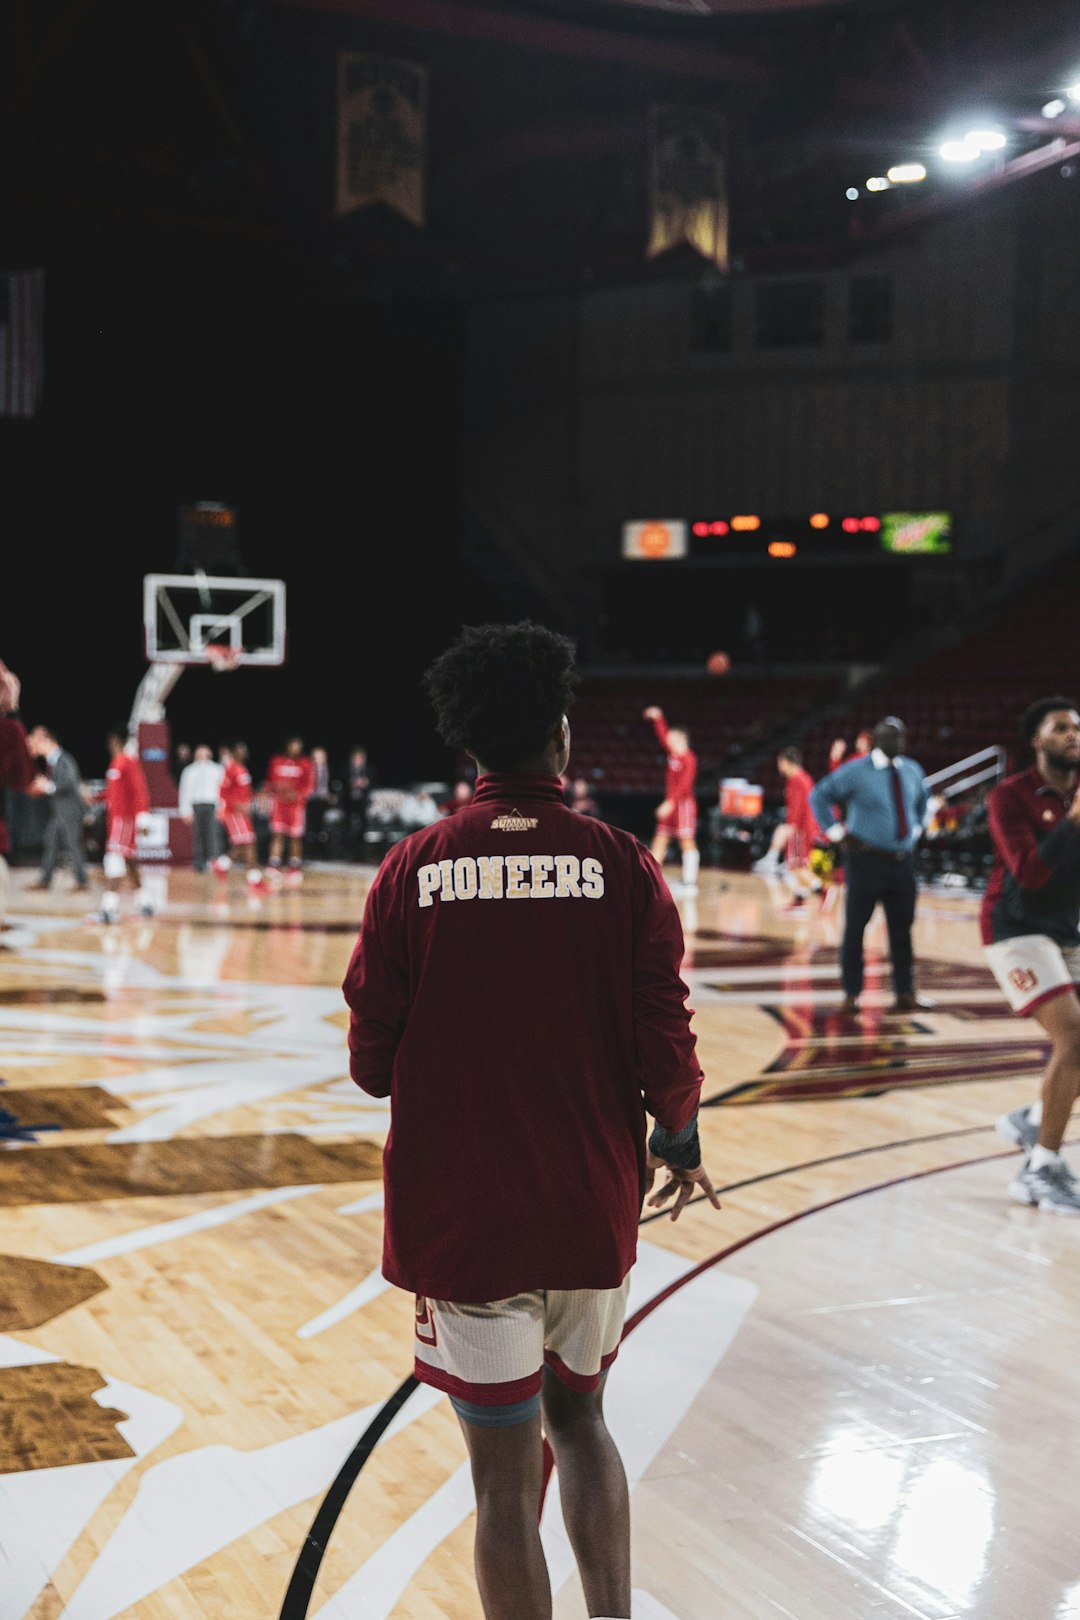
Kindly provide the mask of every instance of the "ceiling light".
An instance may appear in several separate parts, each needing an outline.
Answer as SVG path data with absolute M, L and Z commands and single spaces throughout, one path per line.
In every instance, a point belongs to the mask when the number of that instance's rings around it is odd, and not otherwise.
M 860 194 L 856 187 L 848 187 L 845 194 L 847 199 L 851 201 L 857 200 Z
M 882 176 L 868 178 L 865 184 L 867 191 L 874 192 L 880 192 L 889 189 L 890 183 L 888 179 Z
M 1074 101 L 1080 101 L 1080 81 L 1067 87 L 1065 94 Z
M 950 140 L 943 143 L 939 150 L 939 154 L 942 159 L 949 162 L 970 162 L 975 160 L 981 155 L 981 148 L 965 140 Z
M 887 178 L 889 182 L 895 184 L 920 182 L 926 178 L 927 171 L 921 163 L 907 163 L 891 167 L 887 172 Z
M 1066 111 L 1066 102 L 1059 98 L 1054 98 L 1042 107 L 1042 116 L 1047 119 L 1053 119 L 1058 117 Z
M 1006 146 L 1007 140 L 1005 134 L 998 130 L 988 129 L 977 129 L 967 133 L 964 138 L 965 144 L 975 146 L 980 151 L 1000 150 Z

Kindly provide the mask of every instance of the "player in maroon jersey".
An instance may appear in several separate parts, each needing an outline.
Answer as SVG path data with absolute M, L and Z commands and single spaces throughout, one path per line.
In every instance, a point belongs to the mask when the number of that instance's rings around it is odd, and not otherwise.
M 656 829 L 652 845 L 652 853 L 662 869 L 673 836 L 677 838 L 682 855 L 681 871 L 683 887 L 688 892 L 696 891 L 700 857 L 696 842 L 697 804 L 694 792 L 698 762 L 696 754 L 692 751 L 687 733 L 682 727 L 669 727 L 661 708 L 654 705 L 644 710 L 644 718 L 652 722 L 659 741 L 667 755 L 665 798 L 656 811 Z
M 8 789 L 17 792 L 25 792 L 30 789 L 36 774 L 36 766 L 28 744 L 25 729 L 17 716 L 20 700 L 21 682 L 0 660 L 0 790 Z M 10 883 L 6 858 L 9 848 L 7 823 L 0 816 L 0 930 L 3 926 Z
M 251 815 L 253 794 L 252 779 L 248 765 L 248 749 L 243 741 L 219 748 L 219 759 L 224 769 L 220 790 L 219 817 L 225 832 L 229 853 L 214 864 L 219 871 L 227 872 L 231 862 L 242 862 L 247 870 L 247 881 L 254 887 L 263 881 L 257 862 L 256 838 Z
M 289 866 L 297 870 L 302 866 L 307 802 L 315 788 L 315 771 L 311 759 L 305 756 L 303 740 L 297 734 L 286 739 L 284 752 L 272 757 L 268 768 L 266 785 L 272 797 L 270 868 L 273 872 L 281 869 L 286 838 L 289 842 Z
M 346 981 L 351 1075 L 371 1095 L 391 1098 L 392 1123 L 384 1161 L 386 1208 L 383 1275 L 416 1295 L 416 1377 L 450 1395 L 468 1444 L 477 1504 L 476 1571 L 488 1620 L 550 1620 L 552 1595 L 538 1527 L 543 1475 L 541 1417 L 556 1458 L 564 1514 L 591 1616 L 630 1616 L 630 1514 L 625 1472 L 603 1418 L 603 1377 L 618 1351 L 643 1194 L 662 1162 L 669 1178 L 650 1203 L 678 1210 L 698 1190 L 719 1206 L 700 1159 L 696 1122 L 701 1080 L 679 969 L 683 948 L 679 916 L 654 860 L 631 835 L 566 808 L 560 778 L 568 763 L 574 649 L 562 636 L 528 623 L 469 627 L 429 671 L 427 682 L 444 742 L 476 757 L 480 774 L 471 804 L 393 846 L 372 885 Z M 658 1122 L 646 1146 L 645 1110 Z
M 109 731 L 107 742 L 110 759 L 103 792 L 96 797 L 104 800 L 106 812 L 106 847 L 103 860 L 105 887 L 98 916 L 102 923 L 116 922 L 120 912 L 120 891 L 134 882 L 128 864 L 137 860 L 137 835 L 150 809 L 150 797 L 146 778 L 139 760 L 127 751 L 128 743 L 126 727 L 118 724 Z M 148 892 L 140 884 L 135 895 L 136 908 L 141 916 L 152 916 L 154 908 Z
M 981 906 L 980 927 L 986 958 L 1013 1012 L 1036 1019 L 1051 1041 L 1049 1060 L 1036 1101 L 1002 1116 L 996 1123 L 999 1133 L 1022 1149 L 1027 1158 L 1007 1191 L 1019 1202 L 1066 1215 L 1080 1215 L 1080 1184 L 1060 1152 L 1080 1088 L 1080 711 L 1073 698 L 1051 695 L 1031 705 L 1020 719 L 1021 738 L 1034 755 L 1035 765 L 999 783 L 988 796 L 987 805 L 995 862 Z

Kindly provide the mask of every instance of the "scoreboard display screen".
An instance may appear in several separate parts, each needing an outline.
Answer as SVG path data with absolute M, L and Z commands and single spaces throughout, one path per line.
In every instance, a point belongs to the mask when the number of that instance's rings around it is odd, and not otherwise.
M 682 520 L 643 520 L 623 525 L 622 557 L 656 561 L 693 560 L 809 560 L 831 558 L 846 560 L 880 560 L 883 556 L 920 558 L 952 552 L 952 514 L 947 512 L 850 512 L 840 513 L 817 512 L 798 517 L 739 512 Z
M 178 547 L 178 568 L 183 572 L 200 570 L 208 574 L 238 572 L 237 531 L 237 510 L 225 503 L 214 501 L 200 501 L 179 506 L 177 513 Z
M 882 545 L 887 552 L 899 555 L 937 555 L 950 553 L 952 543 L 952 520 L 949 512 L 890 512 L 882 514 Z
M 882 517 L 878 514 L 864 513 L 831 514 L 822 512 L 796 518 L 742 513 L 716 518 L 693 520 L 690 525 L 690 556 L 704 559 L 736 556 L 785 560 L 797 558 L 878 556 L 881 552 Z

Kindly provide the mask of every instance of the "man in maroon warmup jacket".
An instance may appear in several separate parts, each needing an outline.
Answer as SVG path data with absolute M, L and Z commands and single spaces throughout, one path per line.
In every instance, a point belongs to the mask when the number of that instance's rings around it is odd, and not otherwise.
M 17 715 L 20 699 L 20 681 L 0 660 L 0 794 L 5 789 L 25 793 L 30 787 L 37 772 L 25 730 Z M 0 931 L 4 924 L 10 885 L 6 856 L 9 849 L 9 836 L 5 821 L 0 816 Z
M 346 981 L 352 1078 L 367 1092 L 391 1099 L 392 1124 L 385 1151 L 386 1220 L 383 1271 L 388 1280 L 416 1295 L 415 1371 L 418 1378 L 450 1394 L 468 1443 L 478 1506 L 476 1568 L 485 1614 L 492 1620 L 549 1620 L 552 1598 L 537 1525 L 542 1479 L 541 1415 L 559 1470 L 563 1509 L 592 1617 L 630 1615 L 629 1503 L 625 1474 L 602 1414 L 603 1379 L 618 1351 L 642 1199 L 658 1166 L 668 1167 L 667 1184 L 649 1201 L 678 1213 L 697 1188 L 720 1207 L 700 1159 L 696 1120 L 702 1079 L 679 969 L 683 948 L 679 916 L 654 858 L 631 835 L 565 808 L 560 780 L 569 759 L 568 709 L 575 681 L 573 644 L 539 625 L 519 624 L 467 628 L 426 677 L 442 738 L 476 758 L 479 776 L 471 804 L 394 846 L 372 886 Z M 646 1147 L 646 1110 L 657 1122 Z

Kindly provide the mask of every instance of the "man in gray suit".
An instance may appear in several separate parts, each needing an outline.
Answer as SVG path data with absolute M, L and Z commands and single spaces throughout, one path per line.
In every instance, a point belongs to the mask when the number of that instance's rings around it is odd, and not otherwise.
M 80 772 L 74 757 L 62 747 L 52 732 L 45 726 L 37 725 L 27 738 L 33 754 L 47 763 L 49 776 L 39 781 L 40 790 L 51 798 L 51 812 L 45 836 L 43 868 L 40 879 L 31 887 L 48 890 L 63 850 L 69 855 L 77 889 L 86 889 L 88 885 L 83 848 L 83 827 L 86 808 L 83 798 Z

